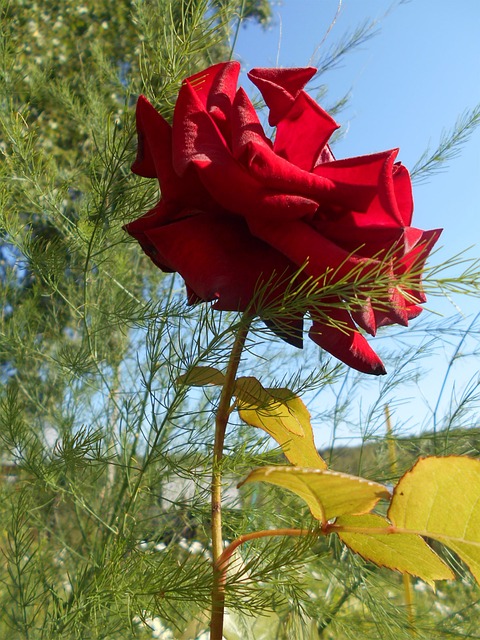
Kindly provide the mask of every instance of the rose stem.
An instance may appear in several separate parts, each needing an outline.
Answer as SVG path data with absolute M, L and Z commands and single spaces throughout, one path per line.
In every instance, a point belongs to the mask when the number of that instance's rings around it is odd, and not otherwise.
M 221 465 L 226 427 L 231 410 L 231 400 L 233 395 L 236 375 L 250 325 L 250 317 L 246 312 L 242 317 L 241 321 L 230 356 L 224 382 L 216 415 L 211 488 L 211 503 L 212 551 L 214 571 L 212 593 L 212 614 L 210 628 L 210 640 L 222 640 L 224 609 L 224 583 L 222 574 L 217 568 L 217 562 L 223 551 L 222 523 L 221 512 Z
M 231 557 L 236 549 L 244 543 L 252 540 L 266 537 L 281 536 L 306 536 L 312 533 L 310 530 L 288 528 L 273 530 L 263 530 L 242 535 L 230 543 L 217 558 L 214 564 L 214 589 L 215 599 L 212 597 L 212 619 L 210 629 L 210 640 L 222 640 L 224 605 L 224 587 L 226 579 L 226 574 Z

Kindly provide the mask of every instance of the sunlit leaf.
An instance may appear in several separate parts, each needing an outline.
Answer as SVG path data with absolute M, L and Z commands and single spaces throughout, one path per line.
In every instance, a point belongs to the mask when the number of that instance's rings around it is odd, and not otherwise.
M 458 456 L 421 458 L 400 480 L 395 489 L 388 515 L 391 522 L 399 529 L 408 529 L 437 540 L 449 547 L 466 563 L 476 579 L 480 584 L 480 460 Z
M 270 433 L 269 428 L 277 427 L 283 432 L 288 432 L 304 438 L 304 432 L 303 421 L 311 422 L 308 411 L 299 398 L 295 398 L 300 402 L 288 402 L 288 397 L 293 401 L 292 394 L 288 389 L 265 389 L 255 377 L 244 377 L 237 379 L 234 392 L 238 401 L 238 406 L 241 411 L 241 416 L 247 423 L 261 428 Z M 242 412 L 250 419 L 243 418 Z
M 351 515 L 338 517 L 334 525 L 351 529 L 357 528 L 362 531 L 336 531 L 343 542 L 351 549 L 367 560 L 371 561 L 380 566 L 417 576 L 434 587 L 434 580 L 455 579 L 454 573 L 449 568 L 418 534 L 393 533 L 379 534 L 375 530 L 386 528 L 390 526 L 390 522 L 381 516 L 373 514 Z M 372 530 L 371 534 L 368 529 Z
M 251 396 L 248 402 L 238 399 L 239 413 L 240 417 L 248 424 L 262 429 L 275 439 L 282 449 L 289 462 L 297 466 L 324 469 L 328 466 L 318 453 L 314 441 L 313 432 L 310 420 L 310 415 L 303 401 L 289 390 L 284 388 L 276 389 L 270 388 L 263 390 L 268 394 L 268 398 L 262 393 L 262 400 L 266 400 L 266 404 L 256 404 Z
M 281 466 L 275 467 L 270 466 L 253 470 L 239 486 L 248 482 L 261 481 L 283 487 L 297 494 L 307 503 L 313 516 L 324 523 L 334 517 L 346 514 L 361 514 L 370 511 L 381 498 L 389 498 L 390 494 L 384 486 L 358 477 L 334 471 Z
M 235 383 L 235 395 L 237 396 L 238 406 L 241 410 L 257 414 L 255 426 L 259 426 L 264 429 L 263 422 L 276 422 L 287 430 L 299 436 L 303 436 L 303 430 L 300 420 L 300 416 L 295 415 L 284 401 L 281 395 L 277 397 L 272 394 L 270 389 L 264 389 L 261 384 L 256 378 L 250 377 L 238 378 Z M 283 391 L 292 396 L 288 389 L 284 389 Z
M 189 370 L 187 373 L 183 374 L 177 378 L 177 384 L 183 384 L 185 385 L 199 387 L 211 385 L 224 385 L 225 377 L 222 372 L 215 368 L 207 366 L 196 366 Z

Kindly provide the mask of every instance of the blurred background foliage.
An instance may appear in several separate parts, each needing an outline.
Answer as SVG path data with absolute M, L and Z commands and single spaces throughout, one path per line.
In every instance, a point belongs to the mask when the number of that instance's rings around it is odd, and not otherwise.
M 214 391 L 188 392 L 174 383 L 177 376 L 195 363 L 225 364 L 236 317 L 184 306 L 182 280 L 163 275 L 124 234 L 122 225 L 144 213 L 158 198 L 157 185 L 129 173 L 135 153 L 134 106 L 138 93 L 145 93 L 165 116 L 170 118 L 182 78 L 230 55 L 236 29 L 252 20 L 268 25 L 272 10 L 268 0 L 115 0 L 55 1 L 0 0 L 0 276 L 1 296 L 0 343 L 0 637 L 15 639 L 200 638 L 206 627 L 211 584 L 208 489 Z M 336 540 L 279 540 L 246 548 L 236 564 L 228 583 L 227 638 L 407 638 L 412 636 L 399 576 L 370 566 L 344 550 Z M 332 448 L 323 453 L 335 468 L 391 482 L 421 454 L 459 452 L 478 455 L 478 384 L 474 381 L 451 402 L 451 412 L 435 422 L 435 433 L 396 440 L 400 466 L 396 476 L 389 465 L 383 408 L 413 375 L 429 344 L 411 346 L 399 340 L 390 357 L 392 374 L 364 416 L 364 443 L 355 449 Z M 238 422 L 229 431 L 224 470 L 226 481 L 226 534 L 229 539 L 254 528 L 288 525 L 310 526 L 309 516 L 297 500 L 273 488 L 249 488 L 239 495 L 233 487 L 252 467 L 281 459 L 264 437 Z M 361 378 L 312 350 L 300 356 L 277 345 L 264 347 L 260 330 L 252 334 L 244 372 L 263 368 L 262 380 L 325 396 L 313 423 L 331 428 L 349 419 L 348 398 L 362 393 Z M 414 585 L 417 603 L 415 627 L 418 638 L 478 637 L 479 590 L 455 558 L 449 558 L 460 578 L 456 584 L 441 585 L 435 596 L 421 584 Z M 468 358 L 478 358 L 478 325 L 470 325 Z M 438 332 L 466 344 L 453 323 Z

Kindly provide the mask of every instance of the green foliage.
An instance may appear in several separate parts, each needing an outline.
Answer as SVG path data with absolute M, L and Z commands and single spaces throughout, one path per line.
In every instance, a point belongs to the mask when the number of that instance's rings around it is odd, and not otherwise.
M 176 637 L 192 638 L 207 627 L 211 584 L 209 480 L 213 428 L 212 408 L 218 400 L 217 373 L 209 387 L 190 389 L 177 378 L 196 367 L 225 367 L 238 318 L 184 307 L 181 282 L 154 269 L 122 232 L 122 224 L 139 216 L 157 201 L 156 186 L 129 173 L 135 152 L 133 104 L 142 92 L 169 118 L 183 77 L 229 55 L 240 15 L 266 23 L 271 13 L 267 0 L 182 0 L 97 0 L 50 2 L 0 0 L 0 283 L 1 287 L 0 372 L 0 636 L 14 640 L 151 638 L 156 625 L 175 629 Z M 368 638 L 410 637 L 400 579 L 357 558 L 336 541 L 312 539 L 261 541 L 245 546 L 226 584 L 231 631 L 260 625 L 257 613 L 264 610 L 281 637 Z M 346 399 L 362 393 L 362 379 L 308 350 L 299 368 L 294 352 L 262 344 L 268 332 L 255 322 L 241 376 L 264 368 L 261 378 L 264 389 L 292 389 L 279 400 L 294 415 L 305 415 L 300 395 L 322 392 L 324 399 L 311 421 L 315 429 L 359 423 Z M 296 497 L 287 498 L 280 487 L 246 486 L 241 496 L 230 488 L 253 467 L 279 463 L 279 455 L 266 433 L 244 424 L 232 415 L 222 467 L 227 488 L 224 512 L 226 537 L 275 525 L 311 527 L 311 518 Z M 472 324 L 466 341 L 456 320 L 417 330 L 424 343 L 410 347 L 401 337 L 390 359 L 392 372 L 360 419 L 365 445 L 345 463 L 346 470 L 386 483 L 394 476 L 388 464 L 382 412 L 384 404 L 413 385 L 433 332 L 463 345 L 459 356 L 478 358 L 478 327 Z M 479 444 L 472 431 L 478 404 L 478 382 L 473 379 L 443 412 L 443 404 L 435 410 L 435 436 L 397 441 L 400 471 L 407 469 L 419 453 L 479 453 Z M 418 590 L 417 637 L 448 637 L 459 629 L 465 635 L 476 633 L 478 591 L 460 561 L 448 555 L 447 561 L 464 580 L 438 589 L 443 599 Z M 448 293 L 478 288 L 478 267 L 467 265 L 465 272 L 440 281 Z M 325 57 L 324 67 L 367 37 L 369 30 L 361 29 Z M 339 450 L 334 446 L 324 456 L 336 469 Z M 244 408 L 264 418 L 261 400 Z M 286 438 L 282 420 L 274 426 L 278 441 Z M 444 276 L 433 271 L 432 290 Z
M 411 174 L 413 183 L 421 183 L 426 181 L 433 175 L 445 170 L 449 161 L 455 158 L 461 152 L 461 148 L 480 124 L 480 102 L 476 107 L 467 111 L 460 117 L 450 131 L 444 131 L 437 147 L 433 152 L 427 149 L 412 169 Z

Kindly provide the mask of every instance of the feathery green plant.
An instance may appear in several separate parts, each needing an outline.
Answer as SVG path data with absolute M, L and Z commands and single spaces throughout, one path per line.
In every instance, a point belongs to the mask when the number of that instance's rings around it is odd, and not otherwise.
M 249 17 L 265 22 L 271 13 L 268 1 L 154 0 L 36 2 L 0 0 L 1 32 L 0 59 L 0 276 L 2 308 L 0 323 L 0 461 L 0 637 L 38 639 L 151 638 L 157 627 L 177 638 L 195 638 L 207 627 L 211 585 L 209 479 L 213 432 L 212 411 L 219 399 L 214 388 L 188 389 L 174 382 L 193 366 L 225 364 L 238 322 L 236 314 L 220 314 L 203 307 L 185 308 L 181 280 L 160 274 L 129 242 L 120 226 L 144 212 L 157 198 L 155 187 L 129 173 L 135 152 L 133 102 L 142 91 L 167 115 L 171 113 L 182 78 L 230 54 L 230 37 L 239 21 Z M 411 637 L 398 577 L 366 563 L 333 540 L 313 538 L 268 540 L 242 547 L 226 583 L 228 638 L 370 638 Z M 330 455 L 336 467 L 387 482 L 394 481 L 385 450 L 383 406 L 390 404 L 395 421 L 397 400 L 421 383 L 420 366 L 427 366 L 426 355 L 449 342 L 455 345 L 447 376 L 462 358 L 478 358 L 478 321 L 464 329 L 455 321 L 420 322 L 407 336 L 399 331 L 388 341 L 390 373 L 376 388 L 369 406 L 354 406 L 347 401 L 366 387 L 361 377 L 307 348 L 300 367 L 292 367 L 299 355 L 264 342 L 269 332 L 255 320 L 240 371 L 247 376 L 252 366 L 264 368 L 263 385 L 282 386 L 320 399 L 314 425 L 333 431 Z M 309 529 L 312 519 L 296 497 L 287 497 L 279 488 L 248 484 L 240 494 L 230 488 L 253 467 L 278 462 L 281 455 L 265 434 L 236 421 L 229 429 L 222 471 L 228 488 L 224 511 L 225 534 L 231 541 L 244 531 L 283 525 Z M 424 428 L 436 434 L 397 440 L 400 473 L 422 452 L 478 454 L 478 380 L 473 378 L 444 405 L 447 383 Z M 479 592 L 458 560 L 447 558 L 464 581 L 440 588 L 446 599 L 436 599 L 418 583 L 415 629 L 419 638 L 474 634 Z M 427 277 L 428 292 L 478 293 L 479 263 L 459 257 L 450 276 L 436 266 Z M 421 160 L 418 171 L 429 171 L 476 123 L 473 111 L 431 157 Z M 361 447 L 343 461 L 336 432 L 355 424 L 363 439 Z M 362 27 L 324 58 L 324 70 L 370 34 Z M 336 286 L 350 296 L 347 281 Z M 293 286 L 289 300 L 294 309 L 296 292 Z

